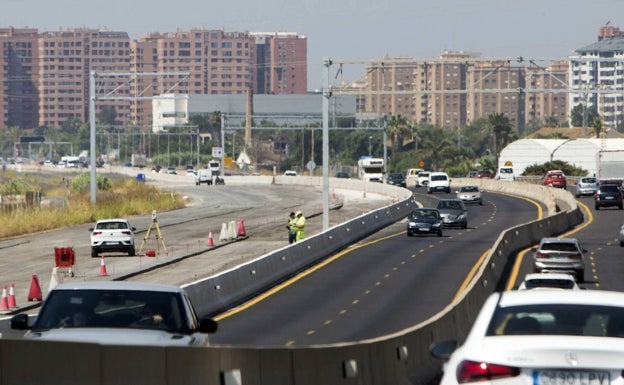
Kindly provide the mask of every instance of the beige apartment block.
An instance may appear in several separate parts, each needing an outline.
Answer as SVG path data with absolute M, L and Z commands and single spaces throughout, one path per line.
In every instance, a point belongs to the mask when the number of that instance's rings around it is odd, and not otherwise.
M 560 125 L 567 124 L 568 99 L 567 95 L 568 81 L 569 76 L 568 72 L 569 64 L 565 61 L 551 62 L 547 67 L 541 67 L 534 65 L 526 67 L 525 72 L 526 95 L 525 98 L 525 117 L 527 127 L 532 127 L 536 128 L 556 122 Z

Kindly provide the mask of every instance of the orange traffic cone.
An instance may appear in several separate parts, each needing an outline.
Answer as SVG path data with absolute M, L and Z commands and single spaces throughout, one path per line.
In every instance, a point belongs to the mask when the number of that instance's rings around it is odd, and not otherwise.
M 28 297 L 28 301 L 41 301 L 42 299 L 42 294 L 37 275 L 33 274 L 32 278 Z
M 12 281 L 10 284 L 8 302 L 8 306 L 11 308 L 17 308 L 16 301 L 16 299 L 14 289 L 14 284 Z
M 366 198 L 366 191 L 363 191 L 363 198 Z
M 0 306 L 0 311 L 4 311 L 9 310 L 9 307 L 7 293 L 7 286 L 6 283 L 3 287 L 2 296 L 2 300 Z
M 209 236 L 207 241 L 207 245 L 210 246 L 214 246 L 214 241 L 212 231 L 209 231 Z
M 104 258 L 104 257 L 102 254 L 101 259 L 99 275 L 102 276 L 108 276 L 105 263 Z

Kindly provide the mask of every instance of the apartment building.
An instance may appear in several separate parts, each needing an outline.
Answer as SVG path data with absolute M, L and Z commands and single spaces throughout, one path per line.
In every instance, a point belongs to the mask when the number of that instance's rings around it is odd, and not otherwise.
M 291 32 L 252 32 L 251 34 L 256 40 L 256 83 L 254 89 L 255 94 L 283 95 L 288 94 L 307 94 L 307 37 Z
M 467 123 L 469 124 L 478 119 L 486 117 L 492 114 L 504 114 L 520 134 L 524 128 L 524 93 L 520 90 L 525 87 L 524 80 L 524 67 L 513 66 L 509 60 L 480 60 L 472 63 L 467 69 Z
M 0 28 L 0 78 L 1 87 L 0 92 L 0 129 L 5 129 L 9 127 L 36 127 L 38 123 L 38 106 L 39 100 L 37 88 L 38 76 L 38 31 L 34 29 L 19 29 L 11 28 Z
M 551 62 L 547 67 L 543 67 L 532 64 L 526 67 L 524 72 L 525 80 L 525 115 L 526 125 L 537 128 L 542 126 L 556 123 L 560 125 L 567 122 L 568 118 L 568 99 L 567 95 L 568 83 L 568 62 L 564 61 Z
M 613 128 L 621 131 L 624 127 L 624 32 L 617 28 L 609 25 L 599 28 L 598 41 L 576 50 L 569 58 L 569 86 L 573 91 L 568 94 L 568 108 L 569 112 L 578 105 L 582 105 L 586 108 L 596 107 L 601 118 L 603 127 Z
M 89 84 L 91 71 L 96 71 L 100 76 L 96 78 L 96 111 L 108 107 L 115 108 L 118 123 L 129 123 L 142 127 L 150 127 L 152 123 L 152 96 L 171 93 L 205 95 L 245 94 L 250 90 L 256 93 L 277 94 L 307 94 L 307 37 L 293 33 L 255 33 L 200 29 L 167 33 L 150 33 L 131 43 L 128 33 L 91 29 L 71 29 L 40 33 L 35 29 L 9 29 L 0 29 L 0 39 L 3 43 L 0 59 L 0 77 L 6 89 L 0 96 L 0 128 L 5 130 L 10 126 L 32 128 L 43 125 L 61 127 L 74 119 L 84 123 L 89 121 Z M 120 76 L 111 76 L 104 73 L 116 73 Z M 30 96 L 31 103 L 23 103 Z
M 430 124 L 442 128 L 456 128 L 470 124 L 493 113 L 504 114 L 514 126 L 518 133 L 523 133 L 528 120 L 532 122 L 544 122 L 552 116 L 560 122 L 567 118 L 567 100 L 565 96 L 567 74 L 565 68 L 568 62 L 555 62 L 544 68 L 533 65 L 527 66 L 507 60 L 483 59 L 467 52 L 445 52 L 437 58 L 428 60 L 419 60 L 408 58 L 386 58 L 369 64 L 366 68 L 365 86 L 360 88 L 359 99 L 364 101 L 358 109 L 359 113 L 401 114 L 414 122 Z
M 92 29 L 70 29 L 58 31 L 40 33 L 38 39 L 38 81 L 36 85 L 39 97 L 38 126 L 61 127 L 73 119 L 86 123 L 89 119 L 89 80 L 91 71 L 115 73 L 128 73 L 130 63 L 129 48 L 130 40 L 127 33 Z M 107 107 L 114 108 L 117 115 L 116 120 L 123 122 L 128 120 L 130 113 L 128 101 L 116 100 L 101 100 L 96 105 L 96 113 Z M 98 83 L 98 94 L 105 95 L 114 92 L 118 96 L 129 96 L 129 89 L 116 90 L 121 79 L 109 78 Z

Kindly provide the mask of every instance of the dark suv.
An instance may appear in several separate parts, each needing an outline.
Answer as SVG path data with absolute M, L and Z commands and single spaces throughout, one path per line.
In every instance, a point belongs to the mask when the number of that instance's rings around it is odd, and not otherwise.
M 594 196 L 595 205 L 595 209 L 598 210 L 602 207 L 617 206 L 621 211 L 623 208 L 623 204 L 622 193 L 619 185 L 615 184 L 600 184 Z

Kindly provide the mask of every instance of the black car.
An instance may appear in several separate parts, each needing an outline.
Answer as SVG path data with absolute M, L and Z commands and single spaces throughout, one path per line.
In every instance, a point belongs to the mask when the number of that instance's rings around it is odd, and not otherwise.
M 617 206 L 621 210 L 623 209 L 623 205 L 622 192 L 618 184 L 600 184 L 594 196 L 595 205 L 595 209 L 598 210 L 602 207 Z
M 406 188 L 406 181 L 404 175 L 401 173 L 390 173 L 387 178 L 386 181 L 387 184 L 393 185 Z
M 438 236 L 442 236 L 442 217 L 439 211 L 434 208 L 416 208 L 408 215 L 407 236 L 412 236 L 422 234 L 435 234 Z

